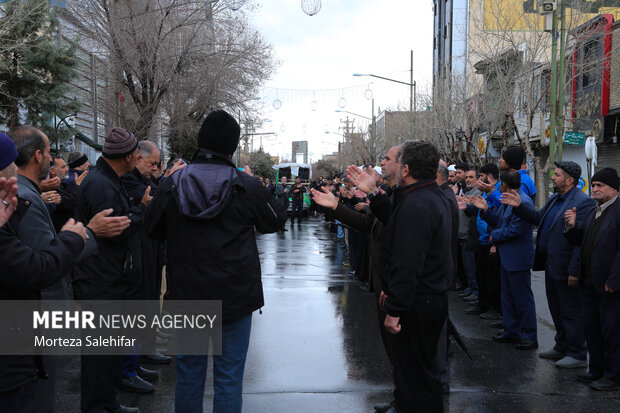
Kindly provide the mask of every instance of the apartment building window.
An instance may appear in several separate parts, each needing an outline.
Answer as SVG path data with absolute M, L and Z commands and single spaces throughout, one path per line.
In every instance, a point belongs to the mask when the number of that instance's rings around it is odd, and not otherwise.
M 582 70 L 582 88 L 585 88 L 595 83 L 596 81 L 595 74 L 596 76 L 596 70 L 599 44 L 598 40 L 592 40 L 584 45 L 583 51 Z

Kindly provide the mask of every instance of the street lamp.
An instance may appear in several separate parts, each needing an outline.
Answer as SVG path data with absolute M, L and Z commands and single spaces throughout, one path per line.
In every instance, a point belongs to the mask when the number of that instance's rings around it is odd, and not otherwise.
M 358 117 L 366 119 L 372 121 L 372 118 L 362 115 L 354 113 L 349 111 L 343 110 L 338 110 L 338 109 L 334 111 L 336 112 L 343 113 L 347 113 Z
M 410 58 L 411 56 L 411 61 L 410 74 L 411 78 L 409 83 L 377 75 L 371 74 L 354 73 L 353 76 L 367 76 L 389 81 L 406 85 L 410 86 L 410 110 L 413 114 L 416 106 L 416 83 L 413 79 L 413 51 L 411 51 Z

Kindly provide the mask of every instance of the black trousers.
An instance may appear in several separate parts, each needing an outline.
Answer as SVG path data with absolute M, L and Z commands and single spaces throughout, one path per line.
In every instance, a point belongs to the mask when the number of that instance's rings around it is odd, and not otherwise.
M 479 290 L 478 294 L 478 298 L 481 308 L 487 311 L 491 309 L 501 312 L 501 289 L 499 265 L 498 255 L 490 255 L 490 245 L 480 245 L 477 260 L 477 265 L 476 278 Z
M 595 376 L 603 376 L 615 382 L 620 382 L 620 334 L 618 334 L 618 325 L 620 325 L 620 298 L 617 293 L 611 294 L 597 294 L 593 287 L 581 285 L 580 289 L 583 300 L 583 315 L 587 347 L 590 356 L 589 363 L 589 371 Z
M 419 412 L 432 413 L 443 412 L 443 397 L 437 358 L 440 337 L 448 314 L 448 301 L 446 293 L 438 295 L 419 297 L 419 301 L 412 306 L 409 311 L 400 317 L 401 331 L 394 336 L 392 341 L 393 351 L 394 380 L 396 387 L 394 394 L 398 411 L 409 413 Z
M 117 398 L 122 377 L 122 373 L 124 356 L 120 355 L 108 356 L 110 355 L 94 355 L 90 356 L 81 356 L 81 413 L 102 413 L 117 409 L 120 404 Z

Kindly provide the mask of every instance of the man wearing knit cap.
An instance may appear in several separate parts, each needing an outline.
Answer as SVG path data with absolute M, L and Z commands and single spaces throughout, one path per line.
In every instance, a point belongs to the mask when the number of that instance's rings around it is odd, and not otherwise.
M 239 143 L 240 129 L 235 119 L 225 111 L 217 110 L 207 116 L 198 134 L 199 150 L 189 165 L 175 173 L 158 187 L 157 196 L 147 208 L 145 216 L 146 231 L 150 236 L 167 242 L 170 300 L 222 300 L 222 355 L 213 356 L 214 370 L 214 412 L 240 413 L 242 409 L 242 384 L 251 326 L 252 313 L 264 305 L 259 257 L 255 237 L 255 230 L 264 233 L 275 233 L 285 222 L 286 210 L 259 181 L 248 174 L 237 169 L 231 159 Z M 202 412 L 208 356 L 176 355 L 176 378 L 175 408 L 178 413 Z M 188 340 L 180 333 L 176 342 L 184 343 Z M 209 343 L 203 343 L 205 352 Z
M 77 188 L 81 184 L 85 177 L 88 173 L 90 165 L 88 158 L 83 152 L 71 152 L 68 157 L 67 162 L 68 168 L 69 166 L 68 176 L 66 180 L 67 187 L 70 192 L 74 192 Z
M 591 177 L 592 197 L 596 202 L 596 207 L 586 210 L 585 219 L 581 225 L 578 218 L 581 211 L 577 208 L 572 208 L 565 213 L 567 239 L 581 247 L 581 276 L 579 282 L 579 287 L 582 295 L 585 332 L 589 359 L 589 372 L 577 375 L 579 381 L 590 383 L 591 387 L 597 390 L 620 390 L 620 335 L 617 330 L 620 323 L 620 204 L 618 197 L 620 186 L 620 178 L 616 170 L 611 168 L 603 168 Z
M 132 224 L 118 236 L 111 238 L 96 237 L 97 253 L 81 260 L 75 268 L 73 285 L 76 299 L 85 300 L 124 300 L 139 299 L 142 273 L 141 264 L 141 248 L 139 234 L 144 208 L 150 200 L 149 189 L 145 191 L 140 203 L 136 205 L 130 198 L 122 184 L 121 177 L 132 172 L 135 166 L 138 141 L 132 133 L 124 129 L 116 127 L 109 132 L 104 143 L 102 157 L 97 160 L 96 167 L 92 168 L 79 189 L 76 204 L 76 219 L 87 221 L 101 210 L 112 208 L 114 216 L 127 216 Z M 83 413 L 106 411 L 115 412 L 137 412 L 138 410 L 120 405 L 117 396 L 122 377 L 123 356 L 92 356 L 82 356 L 81 393 L 81 409 Z
M 595 205 L 594 201 L 577 188 L 581 173 L 581 168 L 577 163 L 570 161 L 558 161 L 552 178 L 554 193 L 542 209 L 536 211 L 522 204 L 518 192 L 505 192 L 500 199 L 502 203 L 513 206 L 514 214 L 538 226 L 535 260 L 533 270 L 545 271 L 546 294 L 550 311 L 556 330 L 555 345 L 552 349 L 539 353 L 539 357 L 557 361 L 555 365 L 560 368 L 586 368 L 586 350 L 583 323 L 581 298 L 577 286 L 581 271 L 580 258 L 580 249 L 567 241 L 564 235 L 565 226 L 563 217 L 566 210 L 577 209 L 577 225 L 582 226 L 587 213 Z

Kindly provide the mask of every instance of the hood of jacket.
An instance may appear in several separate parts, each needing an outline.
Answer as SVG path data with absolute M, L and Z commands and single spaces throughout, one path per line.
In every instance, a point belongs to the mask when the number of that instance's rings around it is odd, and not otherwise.
M 191 164 L 172 175 L 173 182 L 175 187 L 175 196 L 181 214 L 191 218 L 206 220 L 217 217 L 228 205 L 232 197 L 235 186 L 243 186 L 235 166 L 229 159 L 222 155 L 214 152 L 201 149 L 193 160 Z

